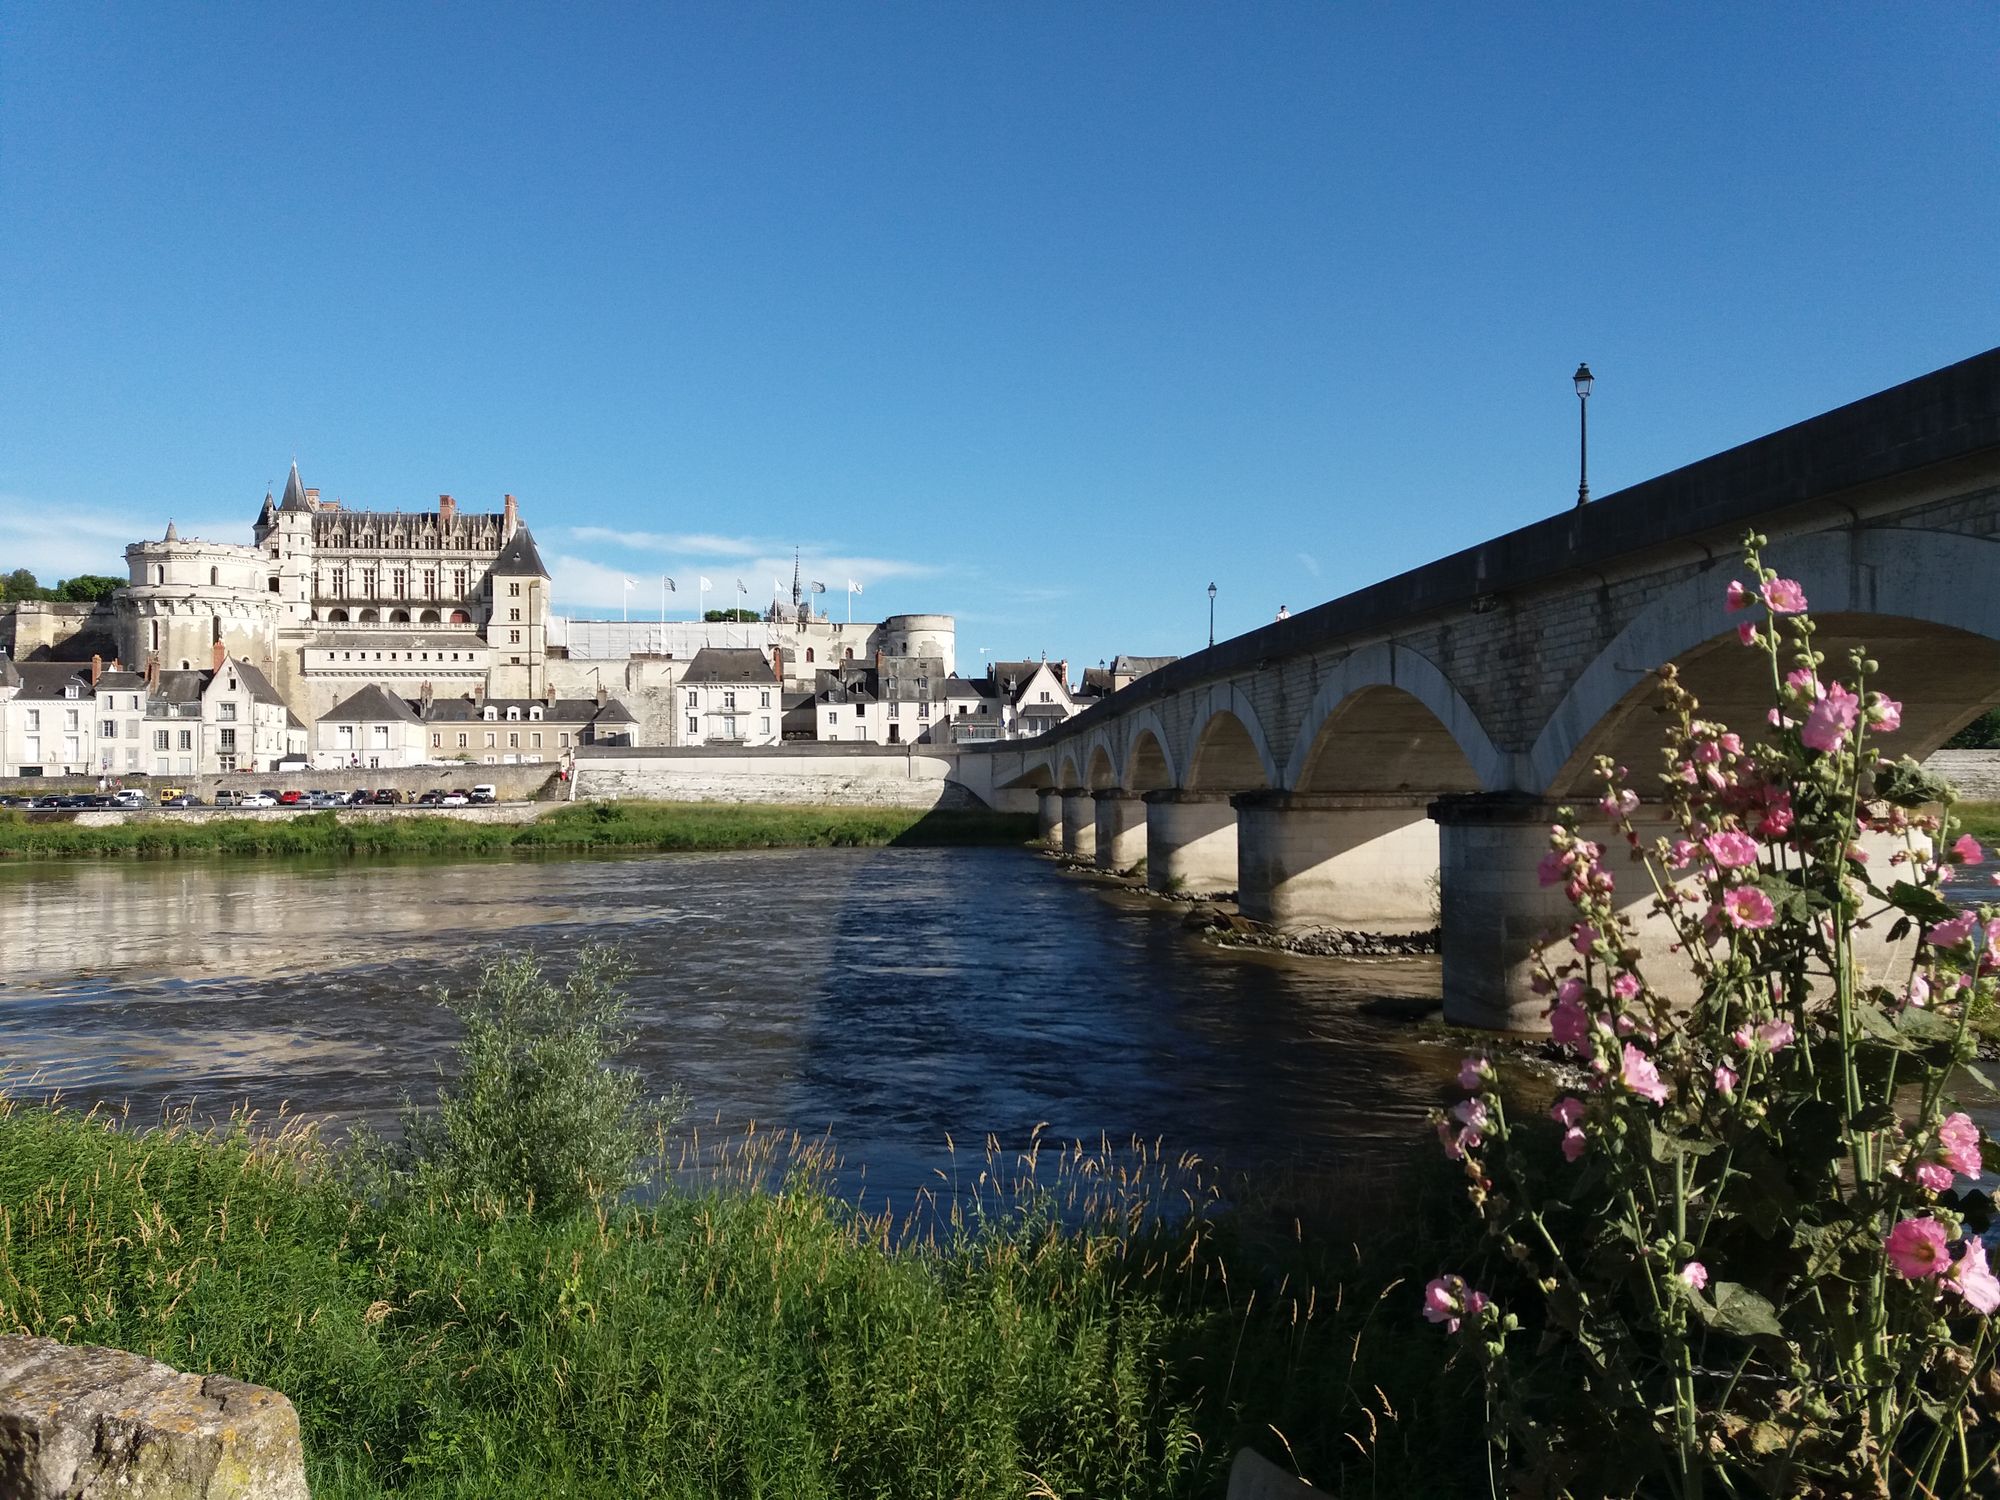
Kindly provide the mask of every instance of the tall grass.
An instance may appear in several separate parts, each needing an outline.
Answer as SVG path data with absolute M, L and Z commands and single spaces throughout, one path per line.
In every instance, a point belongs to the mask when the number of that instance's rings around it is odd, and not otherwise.
M 1374 1254 L 1332 1249 L 1292 1221 L 1218 1212 L 1185 1165 L 1136 1152 L 990 1153 L 967 1166 L 968 1191 L 926 1216 L 857 1213 L 825 1191 L 825 1148 L 757 1134 L 711 1160 L 705 1184 L 654 1201 L 552 1217 L 445 1193 L 385 1206 L 356 1199 L 310 1128 L 127 1131 L 107 1120 L 11 1102 L 0 1104 L 0 1327 L 137 1350 L 185 1368 L 223 1372 L 283 1389 L 299 1407 L 315 1496 L 748 1496 L 843 1497 L 1193 1496 L 1218 1494 L 1230 1455 L 1247 1442 L 1342 1495 L 1464 1494 L 1479 1471 L 1479 1424 L 1467 1384 L 1410 1325 L 1415 1298 L 1375 1269 L 1413 1251 L 1407 1221 Z M 1179 1213 L 1156 1213 L 1170 1184 Z
M 330 856 L 506 854 L 515 851 L 614 850 L 700 851 L 792 847 L 958 846 L 1026 843 L 1034 835 L 1032 816 L 980 811 L 624 802 L 574 803 L 527 824 L 480 823 L 443 816 L 404 815 L 377 819 L 345 818 L 331 811 L 268 819 L 214 817 L 154 819 L 90 828 L 62 815 L 0 812 L 0 857 L 55 858 L 81 857 Z

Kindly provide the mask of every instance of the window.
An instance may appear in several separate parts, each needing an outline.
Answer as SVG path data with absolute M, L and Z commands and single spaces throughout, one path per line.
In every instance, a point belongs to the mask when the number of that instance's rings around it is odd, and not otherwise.
M 457 747 L 461 749 L 467 748 L 469 741 L 469 734 L 461 732 L 457 734 Z
M 508 589 L 509 597 L 520 598 L 521 589 L 521 585 L 517 582 L 509 584 Z
M 899 702 L 891 701 L 887 706 L 887 717 L 891 720 L 897 720 L 899 717 L 900 706 Z
M 268 590 L 271 592 L 279 592 L 281 589 L 281 583 L 278 577 L 274 576 L 268 579 Z
M 372 568 L 364 568 L 361 572 L 363 597 L 371 598 L 376 597 L 378 572 Z
M 521 641 L 521 632 L 518 630 L 509 630 L 509 645 L 518 645 Z
M 730 740 L 738 739 L 737 728 L 737 721 L 733 714 L 724 716 L 724 738 Z
M 135 719 L 125 721 L 125 738 L 130 739 L 138 738 L 141 726 L 139 721 Z
M 510 608 L 509 613 L 509 621 L 518 622 L 521 618 L 521 614 L 519 608 Z
M 829 726 L 837 724 L 838 720 L 838 715 L 837 710 L 829 709 L 827 716 Z
M 1052 701 L 1051 695 L 1049 691 L 1044 690 L 1039 693 L 1039 701 L 1043 703 L 1048 703 Z
M 224 728 L 219 731 L 219 750 L 226 752 L 234 751 L 236 747 L 236 730 L 232 728 Z
M 454 597 L 463 597 L 467 590 L 467 573 L 464 568 L 453 569 L 452 578 L 452 591 Z
M 116 738 L 116 732 L 117 728 L 116 721 L 110 720 L 100 721 L 99 730 L 100 737 L 106 739 Z
M 24 742 L 24 762 L 31 764 L 38 763 L 42 760 L 39 735 L 28 735 Z
M 64 712 L 64 727 L 67 731 L 76 732 L 80 726 L 79 710 L 71 709 Z
M 700 738 L 700 723 L 697 715 L 689 715 L 687 721 L 687 732 L 691 738 Z M 565 735 L 564 739 L 567 744 L 567 736 Z
M 64 693 L 65 698 L 73 700 L 79 698 L 81 694 L 80 685 L 72 683 L 65 686 Z
M 695 691 L 689 690 L 686 695 L 687 699 L 687 706 L 692 709 L 697 706 L 698 699 Z
M 389 749 L 389 730 L 387 725 L 370 725 L 370 749 L 382 751 Z
M 725 710 L 733 710 L 736 706 L 736 695 L 734 691 L 727 690 L 722 693 L 722 705 Z
M 508 748 L 517 750 L 520 746 L 520 736 L 518 732 L 510 732 L 508 735 Z
M 433 748 L 442 748 L 443 737 L 441 732 L 434 732 L 431 738 L 431 743 Z
M 531 735 L 531 748 L 541 749 L 543 744 L 543 737 L 541 733 L 537 732 Z
M 571 742 L 571 737 L 568 731 L 559 733 L 559 746 L 566 748 L 570 746 Z
M 529 710 L 529 717 L 531 720 L 538 721 L 542 719 L 544 711 L 542 705 L 532 705 Z
M 484 736 L 484 744 L 485 748 L 494 748 L 496 745 L 496 734 L 492 732 L 487 732 Z
M 498 716 L 498 711 L 496 707 L 489 705 L 484 708 L 481 716 L 488 721 L 496 720 Z
M 932 705 L 927 701 L 920 701 L 918 705 L 918 710 L 919 718 L 926 720 L 930 718 Z
M 808 663 L 812 663 L 815 659 L 815 650 L 808 646 L 805 659 Z
M 219 568 L 215 567 L 211 567 L 210 572 L 210 586 L 220 586 L 219 572 Z
M 187 751 L 194 749 L 194 737 L 193 730 L 179 730 L 176 749 Z
M 28 710 L 26 715 L 27 721 L 26 727 L 30 731 L 38 731 L 40 727 L 40 710 Z
M 345 597 L 347 590 L 347 574 L 345 568 L 337 568 L 332 571 L 332 592 L 335 597 Z
M 154 732 L 153 747 L 157 751 L 167 751 L 170 747 L 170 732 L 165 730 L 159 730 Z
M 435 569 L 425 569 L 422 575 L 424 597 L 432 599 L 437 598 L 437 574 Z
M 233 722 L 236 718 L 236 703 L 230 699 L 217 702 L 217 717 L 219 722 Z
M 510 721 L 518 721 L 521 716 L 521 711 L 519 705 L 513 705 L 508 707 L 506 714 L 506 718 Z
M 403 598 L 406 593 L 406 571 L 400 568 L 392 570 L 391 578 L 392 582 L 392 596 L 396 598 Z
M 771 706 L 771 693 L 767 690 L 760 693 L 760 708 L 768 708 Z
M 769 737 L 771 730 L 771 723 L 768 716 L 760 717 L 760 735 L 763 737 Z

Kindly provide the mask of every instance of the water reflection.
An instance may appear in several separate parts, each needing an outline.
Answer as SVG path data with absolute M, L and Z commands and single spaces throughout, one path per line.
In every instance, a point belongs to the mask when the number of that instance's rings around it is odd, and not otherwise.
M 85 1101 L 125 1102 L 144 1116 L 191 1099 L 216 1112 L 237 1101 L 386 1124 L 404 1092 L 427 1093 L 453 1032 L 425 989 L 462 980 L 483 957 L 523 945 L 562 964 L 586 941 L 616 939 L 636 960 L 637 1062 L 657 1086 L 683 1085 L 700 1117 L 830 1132 L 871 1196 L 905 1200 L 947 1164 L 945 1140 L 1021 1142 L 1043 1121 L 1057 1137 L 1141 1136 L 1233 1166 L 1316 1168 L 1408 1139 L 1456 1062 L 1412 1020 L 1437 1002 L 1435 962 L 1301 961 L 1217 950 L 1182 932 L 1173 912 L 1081 890 L 1018 851 L 820 851 L 417 865 L 59 865 L 0 868 L 0 961 L 10 983 L 0 999 L 0 1053 Z

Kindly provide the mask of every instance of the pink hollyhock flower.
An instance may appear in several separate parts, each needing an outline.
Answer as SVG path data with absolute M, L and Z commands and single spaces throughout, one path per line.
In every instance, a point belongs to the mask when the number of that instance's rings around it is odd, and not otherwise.
M 1610 986 L 1612 995 L 1622 1001 L 1629 1001 L 1638 995 L 1641 987 L 1638 978 L 1627 971 L 1618 975 Z
M 1704 1290 L 1709 1281 L 1709 1274 L 1702 1262 L 1691 1260 L 1682 1267 L 1678 1274 L 1681 1280 L 1693 1290 L 1697 1291 Z
M 1974 1310 L 1984 1315 L 1990 1315 L 2000 1308 L 2000 1278 L 1996 1278 L 1989 1265 L 1985 1245 L 1977 1237 L 1968 1237 L 1964 1243 L 1963 1252 L 1948 1274 L 1948 1283 Z
M 1825 753 L 1837 752 L 1855 726 L 1858 715 L 1858 699 L 1839 682 L 1828 685 L 1824 695 L 1816 700 L 1800 732 L 1802 742 L 1809 748 Z
M 1580 1004 L 1585 994 L 1585 987 L 1582 979 L 1571 975 L 1562 981 L 1557 992 L 1558 1000 L 1563 1003 Z
M 1638 795 L 1629 788 L 1613 793 L 1608 793 L 1599 803 L 1600 810 L 1608 817 L 1615 818 L 1629 817 L 1638 810 L 1640 803 Z
M 1977 925 L 1976 915 L 1971 912 L 1965 912 L 1956 917 L 1931 927 L 1925 934 L 1926 940 L 1936 947 L 1950 947 L 1964 942 L 1971 938 Z
M 1669 850 L 1668 863 L 1673 869 L 1683 869 L 1690 863 L 1698 846 L 1688 839 L 1678 839 L 1673 842 Z
M 1913 975 L 1904 997 L 1906 1005 L 1922 1008 L 1927 1006 L 1931 995 L 1931 986 L 1926 976 L 1920 972 Z
M 1976 838 L 1969 834 L 1964 834 L 1952 844 L 1952 852 L 1959 863 L 1970 866 L 1976 866 L 1984 862 L 1984 851 Z
M 1950 1265 L 1944 1226 L 1935 1219 L 1921 1217 L 1901 1220 L 1885 1238 L 1885 1249 L 1892 1266 L 1903 1279 L 1915 1281 L 1938 1275 Z
M 1758 1044 L 1774 1053 L 1791 1045 L 1795 1039 L 1795 1032 L 1791 1023 L 1783 1020 L 1772 1020 L 1760 1024 L 1756 1029 L 1755 1037 Z
M 1953 1174 L 1949 1168 L 1940 1163 L 1926 1160 L 1915 1164 L 1914 1176 L 1924 1188 L 1935 1193 L 1941 1193 L 1950 1187 L 1953 1181 Z
M 1577 923 L 1572 928 L 1571 946 L 1581 956 L 1588 956 L 1599 936 L 1596 926 L 1586 923 Z
M 1939 1132 L 1940 1155 L 1943 1163 L 1958 1175 L 1969 1177 L 1977 1176 L 1981 1170 L 1980 1132 L 1969 1116 L 1962 1112 L 1955 1112 L 1944 1121 Z
M 1468 1145 L 1476 1147 L 1479 1142 L 1476 1136 L 1469 1141 L 1465 1138 L 1465 1134 L 1454 1130 L 1451 1123 L 1445 1120 L 1439 1120 L 1435 1127 L 1443 1151 L 1449 1160 L 1463 1160 Z
M 1726 591 L 1726 607 L 1728 612 L 1737 613 L 1749 608 L 1755 596 L 1738 580 L 1731 580 Z
M 1589 1032 L 1589 1022 L 1587 1014 L 1580 1005 L 1569 1001 L 1559 1001 L 1549 1015 L 1552 1038 L 1557 1044 L 1581 1049 Z
M 1482 1100 L 1475 1097 L 1461 1101 L 1450 1110 L 1450 1115 L 1469 1130 L 1477 1132 L 1484 1130 L 1490 1122 L 1490 1112 Z
M 1423 1315 L 1430 1322 L 1444 1324 L 1448 1333 L 1457 1333 L 1463 1319 L 1476 1317 L 1491 1301 L 1483 1294 L 1471 1289 L 1462 1277 L 1454 1274 L 1434 1279 L 1426 1285 L 1424 1294 Z
M 1579 1128 L 1571 1127 L 1564 1132 L 1560 1142 L 1560 1148 L 1566 1161 L 1572 1163 L 1578 1160 L 1588 1148 L 1588 1141 L 1584 1132 Z
M 1768 794 L 1755 833 L 1770 842 L 1781 839 L 1788 834 L 1793 824 L 1794 817 L 1789 790 L 1777 790 Z
M 1667 1096 L 1667 1090 L 1652 1059 L 1630 1042 L 1623 1046 L 1621 1080 L 1631 1092 L 1656 1104 L 1664 1103 Z
M 1585 1104 L 1581 1099 L 1574 1096 L 1566 1096 L 1557 1100 L 1549 1112 L 1551 1119 L 1568 1129 L 1574 1127 L 1579 1123 L 1585 1112 Z
M 1729 755 L 1740 755 L 1743 747 L 1740 736 L 1732 732 L 1722 734 L 1719 743 L 1722 750 Z
M 1482 1056 L 1464 1058 L 1458 1071 L 1458 1086 L 1468 1091 L 1478 1091 L 1492 1076 L 1492 1068 L 1488 1059 Z
M 1878 732 L 1887 733 L 1899 730 L 1901 723 L 1902 703 L 1879 693 L 1872 693 L 1870 697 L 1869 722 Z
M 1562 883 L 1567 874 L 1567 861 L 1563 855 L 1553 850 L 1543 856 L 1537 867 L 1538 884 L 1543 887 L 1549 887 Z
M 1726 1063 L 1716 1064 L 1713 1075 L 1714 1085 L 1717 1092 L 1725 1096 L 1732 1096 L 1739 1079 L 1738 1073 Z
M 1726 893 L 1723 903 L 1724 911 L 1730 924 L 1740 929 L 1756 930 L 1771 927 L 1775 918 L 1775 908 L 1769 897 L 1755 887 L 1737 887 Z
M 1726 831 L 1709 835 L 1703 842 L 1703 846 L 1717 865 L 1723 868 L 1735 868 L 1755 863 L 1760 852 L 1757 842 L 1747 834 L 1737 831 Z
M 1775 614 L 1796 614 L 1806 610 L 1808 603 L 1801 587 L 1796 581 L 1785 579 L 1774 579 L 1764 585 L 1761 594 L 1766 606 Z
M 1815 673 L 1811 669 L 1800 667 L 1786 673 L 1785 686 L 1792 691 L 1807 698 L 1818 698 L 1822 691 L 1821 685 Z
M 1761 639 L 1760 634 L 1755 624 L 1745 620 L 1737 625 L 1736 630 L 1740 644 L 1747 647 L 1757 645 Z

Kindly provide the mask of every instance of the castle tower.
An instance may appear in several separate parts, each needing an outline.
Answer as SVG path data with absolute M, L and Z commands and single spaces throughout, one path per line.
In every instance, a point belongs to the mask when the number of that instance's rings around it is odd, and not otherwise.
M 296 461 L 291 466 L 282 499 L 274 512 L 269 512 L 269 495 L 265 500 L 272 524 L 266 529 L 261 515 L 257 531 L 259 541 L 274 565 L 268 585 L 280 606 L 287 625 L 302 627 L 312 620 L 315 563 L 313 516 L 318 507 L 318 491 L 303 487 Z
M 132 544 L 126 550 L 129 583 L 114 596 L 115 626 L 121 658 L 139 668 L 151 659 L 164 669 L 205 669 L 212 664 L 218 643 L 232 656 L 244 658 L 268 672 L 275 662 L 281 611 L 269 585 L 268 558 L 258 547 L 183 539 L 171 521 L 162 540 Z
M 529 530 L 516 521 L 510 536 L 494 560 L 488 575 L 490 586 L 486 638 L 491 651 L 490 694 L 497 697 L 540 697 L 547 683 L 546 659 L 550 580 Z M 511 515 L 514 498 L 506 497 Z

